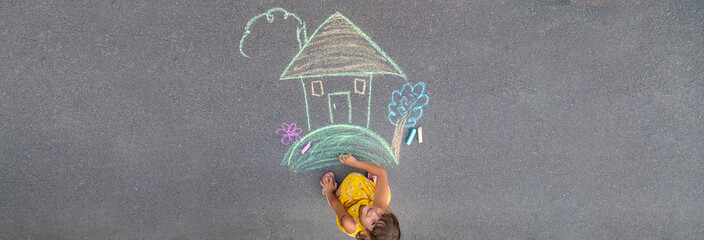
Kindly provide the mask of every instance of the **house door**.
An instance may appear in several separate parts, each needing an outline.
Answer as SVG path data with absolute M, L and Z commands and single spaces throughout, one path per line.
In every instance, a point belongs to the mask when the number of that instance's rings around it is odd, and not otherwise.
M 328 94 L 328 103 L 330 119 L 330 124 L 351 124 L 351 116 L 352 118 L 351 109 L 351 105 L 350 92 L 349 91 L 345 92 L 336 92 Z

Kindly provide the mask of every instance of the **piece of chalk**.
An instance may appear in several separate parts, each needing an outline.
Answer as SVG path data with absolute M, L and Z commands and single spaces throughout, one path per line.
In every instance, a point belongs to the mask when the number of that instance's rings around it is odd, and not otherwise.
M 421 143 L 423 142 L 423 140 L 422 127 L 418 127 L 417 130 L 418 128 L 418 142 Z
M 416 128 L 412 129 L 406 142 L 407 145 L 410 145 L 412 141 L 415 136 L 416 132 Z
M 301 153 L 302 154 L 303 154 L 310 148 L 311 144 L 311 142 L 309 142 L 302 148 Z

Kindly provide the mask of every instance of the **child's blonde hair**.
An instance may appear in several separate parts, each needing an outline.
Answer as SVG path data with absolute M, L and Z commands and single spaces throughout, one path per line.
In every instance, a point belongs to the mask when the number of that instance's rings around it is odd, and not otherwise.
M 393 212 L 390 207 L 387 207 L 387 210 L 384 214 L 376 223 L 374 227 L 370 232 L 366 229 L 356 235 L 356 239 L 383 240 L 396 240 L 400 239 L 401 235 L 398 219 Z

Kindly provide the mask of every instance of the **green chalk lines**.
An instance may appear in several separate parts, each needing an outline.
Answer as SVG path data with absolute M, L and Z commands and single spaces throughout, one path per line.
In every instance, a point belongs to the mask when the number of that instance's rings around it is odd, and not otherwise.
M 377 134 L 364 127 L 349 125 L 330 125 L 325 127 L 318 129 L 308 134 L 289 148 L 282 161 L 282 165 L 288 165 L 293 172 L 305 172 L 338 164 L 341 164 L 338 159 L 339 153 L 350 153 L 357 157 L 360 161 L 370 162 L 378 165 L 393 163 L 399 164 L 387 142 Z M 301 150 L 308 142 L 312 142 L 310 148 L 302 155 Z
M 341 164 L 338 159 L 339 153 L 351 153 L 361 160 L 379 165 L 393 163 L 398 164 L 398 150 L 394 153 L 388 143 L 377 134 L 368 129 L 370 124 L 372 85 L 374 75 L 391 75 L 400 77 L 404 81 L 408 81 L 406 76 L 396 63 L 367 35 L 351 21 L 338 12 L 327 18 L 309 37 L 306 31 L 306 25 L 300 18 L 282 8 L 273 8 L 252 18 L 247 24 L 239 46 L 240 53 L 245 57 L 250 58 L 243 50 L 245 38 L 251 34 L 250 28 L 258 19 L 265 17 L 270 24 L 283 12 L 283 20 L 292 17 L 298 22 L 297 35 L 299 50 L 281 74 L 278 80 L 299 80 L 303 91 L 308 131 L 315 128 L 311 127 L 310 101 L 324 101 L 316 97 L 325 97 L 326 93 L 322 89 L 322 84 L 331 81 L 351 81 L 355 92 L 338 89 L 327 93 L 328 110 L 330 125 L 318 129 L 308 134 L 289 148 L 282 161 L 282 165 L 288 165 L 293 172 L 303 172 L 327 167 L 332 165 Z M 346 107 L 339 102 L 347 102 L 347 123 L 351 124 L 353 120 L 351 98 L 361 99 L 356 94 L 366 95 L 366 127 L 342 124 L 346 120 L 339 116 L 335 118 L 333 114 L 345 114 L 333 110 Z M 301 150 L 310 142 L 310 147 L 301 155 Z M 320 84 L 320 92 L 315 91 L 314 84 Z M 364 109 L 357 109 L 355 113 L 364 115 Z M 306 87 L 308 82 L 311 88 L 309 93 Z M 358 89 L 360 80 L 363 82 L 361 89 Z
M 299 51 L 281 75 L 280 80 L 284 80 L 304 78 L 315 78 L 337 76 L 364 76 L 385 74 L 399 76 L 406 80 L 406 75 L 386 53 L 351 21 L 338 12 L 332 15 L 316 29 L 309 39 L 304 42 Z
M 337 92 L 328 94 L 328 107 L 330 119 L 330 123 L 334 123 L 333 114 L 333 108 L 332 103 L 331 96 L 341 95 L 345 95 L 347 99 L 348 107 L 347 106 L 348 112 L 348 123 L 352 123 L 352 109 L 351 102 L 350 91 L 347 91 L 343 92 Z

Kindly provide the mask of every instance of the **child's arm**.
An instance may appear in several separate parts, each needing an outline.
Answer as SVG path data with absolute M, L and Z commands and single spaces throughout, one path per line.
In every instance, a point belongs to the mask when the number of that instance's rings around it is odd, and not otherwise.
M 339 157 L 340 161 L 347 165 L 352 167 L 361 169 L 371 173 L 377 176 L 375 192 L 374 206 L 382 208 L 385 212 L 389 196 L 389 189 L 386 170 L 381 167 L 371 163 L 358 161 L 355 157 L 350 154 L 344 155 L 341 154 Z
M 347 233 L 349 234 L 353 233 L 356 229 L 356 225 L 353 218 L 345 212 L 344 208 L 333 192 L 329 192 L 325 194 L 328 202 L 335 212 L 341 224 Z
M 336 184 L 333 180 L 326 179 L 324 182 L 324 188 L 329 190 L 324 192 L 329 205 L 333 208 L 340 222 L 340 223 L 348 234 L 353 233 L 356 229 L 356 224 L 354 220 L 350 215 L 345 212 L 344 208 L 339 200 L 335 195 Z

